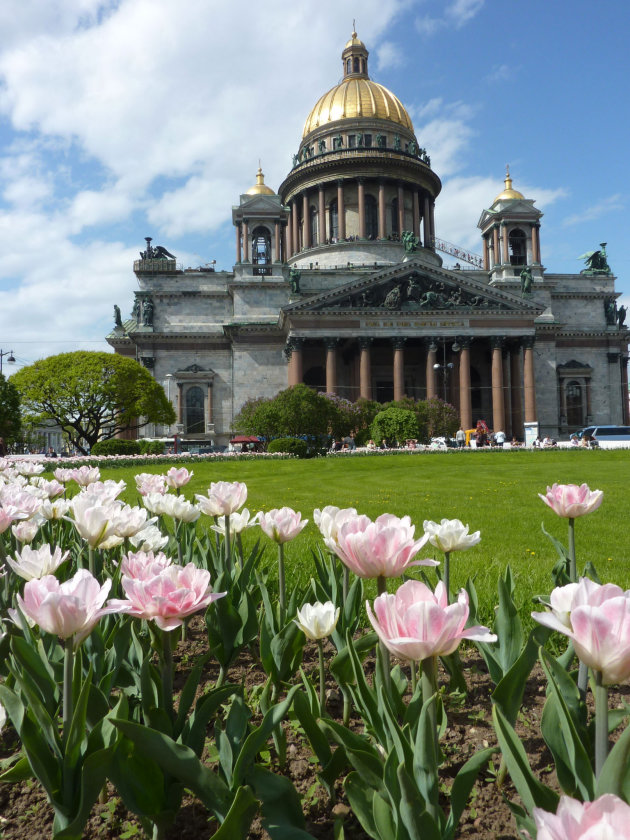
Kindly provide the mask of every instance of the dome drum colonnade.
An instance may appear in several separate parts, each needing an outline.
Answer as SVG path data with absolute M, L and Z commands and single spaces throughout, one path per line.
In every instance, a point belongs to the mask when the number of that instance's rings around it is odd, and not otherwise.
M 404 230 L 410 230 L 430 249 L 435 236 L 434 202 L 441 189 L 440 180 L 430 168 L 430 160 L 418 143 L 408 113 L 394 94 L 368 78 L 368 52 L 354 31 L 342 54 L 343 80 L 319 99 L 306 120 L 302 140 L 291 171 L 278 191 L 284 205 L 289 207 L 286 250 L 289 260 L 307 249 L 350 239 L 386 241 L 399 238 Z
M 367 336 L 347 340 L 341 337 L 310 339 L 293 336 L 289 339 L 286 350 L 289 361 L 288 383 L 290 387 L 309 379 L 308 371 L 321 369 L 322 380 L 307 382 L 325 392 L 354 399 L 402 400 L 406 395 L 419 399 L 443 396 L 459 410 L 462 428 L 472 428 L 474 410 L 492 418 L 492 428 L 513 435 L 522 436 L 523 423 L 537 422 L 533 349 L 534 335 L 517 337 L 495 336 L 486 339 L 458 336 L 424 338 L 399 336 L 381 339 Z M 351 359 L 349 385 L 340 385 L 338 373 L 342 345 L 344 358 Z M 373 384 L 380 378 L 393 383 L 392 394 L 374 392 L 380 387 Z M 447 383 L 443 366 L 442 359 L 452 365 L 452 376 Z M 374 363 L 373 352 L 378 341 L 378 367 Z M 477 347 L 474 367 L 471 360 L 473 344 Z M 312 364 L 323 359 L 325 363 L 318 368 Z M 489 366 L 489 379 L 484 375 Z M 481 392 L 488 391 L 489 399 Z

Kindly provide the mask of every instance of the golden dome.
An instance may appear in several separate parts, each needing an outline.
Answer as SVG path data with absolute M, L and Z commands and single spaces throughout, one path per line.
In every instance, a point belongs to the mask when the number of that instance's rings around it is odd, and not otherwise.
M 303 133 L 303 138 L 316 128 L 341 119 L 372 118 L 387 120 L 402 126 L 413 132 L 413 125 L 406 110 L 398 98 L 386 88 L 366 78 L 358 77 L 352 77 L 345 79 L 322 96 L 315 105 L 306 120 Z
M 259 167 L 256 178 L 256 184 L 249 189 L 245 194 L 252 195 L 275 195 L 275 192 L 268 186 L 264 182 L 264 176 L 261 167 Z
M 502 201 L 518 199 L 524 199 L 523 194 L 516 190 L 512 189 L 512 181 L 509 170 L 509 165 L 506 168 L 506 175 L 504 183 L 505 188 L 494 200 L 493 204 L 499 201 Z
M 353 31 L 351 37 L 346 44 L 344 50 L 353 47 L 359 47 L 366 50 L 365 44 L 358 38 L 356 31 Z

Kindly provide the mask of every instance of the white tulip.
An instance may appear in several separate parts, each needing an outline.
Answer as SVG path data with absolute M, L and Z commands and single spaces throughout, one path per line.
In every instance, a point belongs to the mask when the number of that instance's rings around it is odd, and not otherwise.
M 317 602 L 314 604 L 306 604 L 297 613 L 297 619 L 293 620 L 309 639 L 316 641 L 325 638 L 331 634 L 335 628 L 340 614 L 340 608 L 336 608 L 332 602 L 329 601 L 325 603 Z

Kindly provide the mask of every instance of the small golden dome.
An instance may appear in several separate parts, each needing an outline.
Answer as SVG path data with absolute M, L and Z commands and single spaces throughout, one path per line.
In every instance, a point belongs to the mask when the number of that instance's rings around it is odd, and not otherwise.
M 350 39 L 346 44 L 344 50 L 353 47 L 359 47 L 366 51 L 365 44 L 359 39 L 356 31 L 353 31 Z
M 275 192 L 268 186 L 264 182 L 264 176 L 261 167 L 259 167 L 256 178 L 256 184 L 247 190 L 246 194 L 251 195 L 275 195 Z
M 523 194 L 516 190 L 512 189 L 512 179 L 510 178 L 509 165 L 506 168 L 506 176 L 504 182 L 505 188 L 494 200 L 493 204 L 499 201 L 502 201 L 518 199 L 524 199 Z
M 322 96 L 311 111 L 306 120 L 303 133 L 303 138 L 316 128 L 341 119 L 366 118 L 382 119 L 401 125 L 413 133 L 413 126 L 408 113 L 398 98 L 386 88 L 366 78 L 355 77 L 345 79 Z

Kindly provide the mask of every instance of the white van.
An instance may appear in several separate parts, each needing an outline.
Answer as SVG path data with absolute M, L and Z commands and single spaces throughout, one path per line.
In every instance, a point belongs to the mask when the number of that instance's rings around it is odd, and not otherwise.
M 601 448 L 614 448 L 622 446 L 630 446 L 630 426 L 604 425 L 592 425 L 583 429 L 577 433 L 580 439 L 585 436 L 590 436 Z

